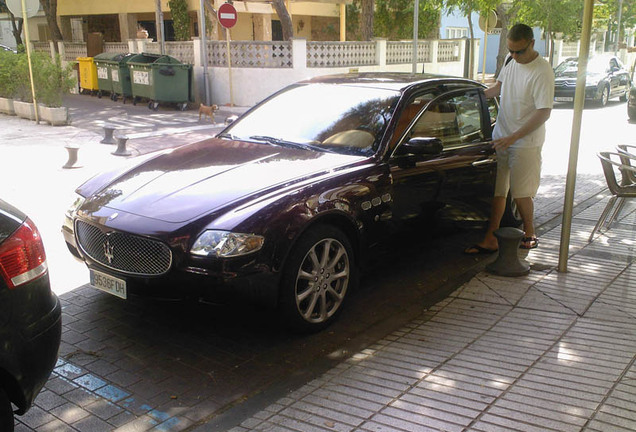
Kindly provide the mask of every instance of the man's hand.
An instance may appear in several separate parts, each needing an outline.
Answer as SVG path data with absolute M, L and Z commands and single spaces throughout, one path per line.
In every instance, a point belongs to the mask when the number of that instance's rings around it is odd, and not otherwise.
M 508 148 L 516 142 L 517 140 L 516 136 L 514 134 L 509 136 L 500 138 L 495 140 L 493 140 L 493 144 L 492 147 L 496 150 L 504 150 Z
M 551 108 L 544 108 L 542 109 L 537 109 L 523 126 L 512 134 L 508 136 L 493 140 L 493 148 L 505 150 L 517 141 L 536 129 L 549 119 L 551 112 Z

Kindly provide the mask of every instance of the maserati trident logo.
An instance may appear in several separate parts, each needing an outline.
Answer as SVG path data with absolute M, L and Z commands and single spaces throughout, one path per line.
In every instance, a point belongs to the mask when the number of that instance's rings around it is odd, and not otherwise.
M 114 257 L 114 246 L 110 244 L 109 240 L 105 240 L 107 241 L 103 244 L 104 255 L 108 261 L 109 264 L 112 264 L 112 261 Z

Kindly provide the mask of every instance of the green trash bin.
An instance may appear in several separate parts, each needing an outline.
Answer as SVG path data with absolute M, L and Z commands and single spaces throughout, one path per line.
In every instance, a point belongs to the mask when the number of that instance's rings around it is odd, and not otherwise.
M 100 75 L 104 77 L 103 83 L 104 89 L 110 92 L 111 100 L 116 101 L 121 96 L 124 104 L 127 98 L 132 98 L 132 90 L 129 70 L 126 64 L 135 54 L 123 53 L 104 53 L 95 57 L 95 62 L 97 66 L 98 80 L 100 91 L 102 90 L 102 82 Z M 105 78 L 106 74 L 108 77 L 108 83 Z
M 101 98 L 104 93 L 112 94 L 112 83 L 109 64 L 108 63 L 118 54 L 114 53 L 101 53 L 92 58 L 95 64 L 96 70 L 98 92 L 97 93 L 98 98 Z
M 175 103 L 182 111 L 187 108 L 188 102 L 193 101 L 192 92 L 192 65 L 182 63 L 171 56 L 151 53 L 140 53 L 132 56 L 127 63 L 130 72 L 132 88 L 133 105 L 143 98 L 148 100 L 148 108 L 157 110 L 160 102 Z

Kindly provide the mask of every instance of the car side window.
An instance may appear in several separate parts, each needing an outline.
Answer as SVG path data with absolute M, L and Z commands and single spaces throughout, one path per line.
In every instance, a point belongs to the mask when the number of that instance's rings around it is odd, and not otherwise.
M 497 119 L 498 113 L 498 103 L 496 98 L 490 98 L 492 99 L 488 99 L 488 107 L 490 122 L 491 127 L 494 128 L 494 125 Z
M 435 90 L 430 91 L 416 96 L 406 105 L 400 116 L 394 132 L 392 142 L 395 143 L 402 135 L 408 126 L 422 109 L 432 100 L 439 95 L 439 91 Z
M 455 93 L 451 96 L 440 98 L 431 102 L 427 108 L 414 125 L 409 134 L 409 138 L 418 137 L 435 137 L 440 138 L 444 147 L 483 141 L 485 137 L 482 129 L 482 117 L 481 100 L 478 90 L 472 89 L 461 93 Z

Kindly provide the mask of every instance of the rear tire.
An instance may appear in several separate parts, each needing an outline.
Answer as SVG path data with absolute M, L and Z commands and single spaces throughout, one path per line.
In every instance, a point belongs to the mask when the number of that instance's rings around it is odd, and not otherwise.
M 506 208 L 500 224 L 503 227 L 512 227 L 519 228 L 523 223 L 515 202 L 509 193 L 506 200 Z
M 15 422 L 11 403 L 4 389 L 0 388 L 0 431 L 7 432 L 14 432 L 14 423 Z
M 353 250 L 348 237 L 338 228 L 328 225 L 319 225 L 311 228 L 301 236 L 290 253 L 281 278 L 280 297 L 280 308 L 286 324 L 294 331 L 304 333 L 319 331 L 331 324 L 342 311 L 348 294 L 354 287 L 357 275 Z

